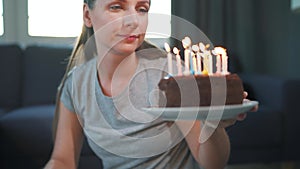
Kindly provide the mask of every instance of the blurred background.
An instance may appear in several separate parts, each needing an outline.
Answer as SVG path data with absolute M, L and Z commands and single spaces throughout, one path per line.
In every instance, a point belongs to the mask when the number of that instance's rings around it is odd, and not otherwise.
M 300 0 L 151 0 L 151 14 L 147 38 L 154 43 L 163 48 L 163 43 L 168 42 L 173 46 L 180 46 L 174 37 L 182 38 L 188 36 L 197 43 L 198 35 L 190 31 L 192 25 L 194 29 L 200 30 L 209 38 L 213 45 L 226 47 L 228 53 L 231 72 L 238 73 L 244 82 L 244 88 L 249 94 L 249 98 L 260 102 L 260 108 L 258 112 L 250 113 L 246 120 L 231 127 L 228 131 L 231 141 L 232 149 L 228 168 L 240 169 L 244 168 L 269 169 L 299 169 L 300 153 L 300 122 L 300 110 L 298 106 L 300 91 L 300 51 L 300 22 Z M 56 91 L 64 72 L 76 38 L 81 33 L 82 19 L 82 0 L 0 0 L 0 125 L 0 169 L 29 168 L 41 168 L 49 159 L 53 145 L 52 136 L 52 123 L 55 106 Z M 79 168 L 99 168 L 101 162 L 89 148 L 85 141 L 81 157 Z M 182 19 L 186 25 L 181 23 L 178 18 Z M 156 30 L 163 32 L 158 35 Z

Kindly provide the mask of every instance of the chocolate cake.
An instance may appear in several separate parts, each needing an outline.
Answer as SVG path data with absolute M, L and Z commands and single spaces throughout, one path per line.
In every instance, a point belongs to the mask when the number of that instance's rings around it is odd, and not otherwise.
M 241 80 L 237 74 L 230 74 L 226 75 L 200 75 L 178 76 L 166 78 L 161 80 L 158 85 L 160 90 L 163 91 L 160 96 L 160 106 L 165 107 L 181 107 L 200 106 L 223 105 L 241 104 L 243 101 L 243 91 L 244 93 L 243 85 Z

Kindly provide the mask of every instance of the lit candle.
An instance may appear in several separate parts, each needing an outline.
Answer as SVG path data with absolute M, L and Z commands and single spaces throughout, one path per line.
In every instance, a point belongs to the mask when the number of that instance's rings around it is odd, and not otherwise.
M 173 74 L 172 61 L 172 54 L 170 52 L 171 50 L 169 45 L 167 44 L 169 43 L 165 43 L 164 45 L 166 52 L 167 50 L 167 56 L 168 68 L 168 72 L 171 76 Z
M 223 60 L 224 54 L 226 58 L 227 57 L 226 50 L 224 48 L 220 47 L 215 47 L 213 51 L 212 51 L 215 56 L 216 54 L 217 59 L 216 57 L 217 62 L 216 65 L 217 69 L 216 73 L 218 74 L 222 73 L 223 75 L 226 71 L 227 73 L 227 70 L 223 70 L 221 69 L 224 68 L 224 64 L 223 66 L 224 62 Z M 224 60 L 226 60 L 225 67 L 227 69 L 227 59 Z
M 201 56 L 202 54 L 203 60 L 203 71 L 208 72 L 209 74 L 210 68 L 210 61 L 209 57 L 208 52 L 206 49 L 206 48 L 202 42 L 199 43 L 199 48 L 202 53 Z
M 177 67 L 178 72 L 178 76 L 182 76 L 182 71 L 181 58 L 179 54 L 179 52 L 178 48 L 174 47 L 173 49 L 173 53 L 176 55 Z
M 183 47 L 185 48 L 184 54 L 185 68 L 184 75 L 190 75 L 190 64 L 192 65 L 192 63 L 193 62 L 189 63 L 190 61 L 190 56 L 191 52 L 190 50 L 191 42 L 190 38 L 186 37 L 182 40 Z
M 196 74 L 201 74 L 202 68 L 201 63 L 202 65 L 201 61 L 201 57 L 200 50 L 198 46 L 199 45 L 194 45 L 193 44 L 192 49 L 196 54 L 196 62 L 197 68 L 194 70 L 196 70 Z
M 222 55 L 221 53 L 222 59 L 222 74 L 227 75 L 225 74 L 229 74 L 228 69 L 228 58 L 227 54 L 226 49 L 223 48 Z
M 198 72 L 197 69 L 197 60 L 194 53 L 192 53 L 193 69 L 195 72 L 195 73 Z
M 210 75 L 214 74 L 213 73 L 213 62 L 211 54 L 212 53 L 208 50 L 209 46 L 210 45 L 206 45 L 206 47 L 203 43 L 199 43 L 199 47 L 202 52 L 203 62 L 205 72 L 206 72 Z
M 210 45 L 208 44 L 205 46 L 206 50 L 206 54 L 209 61 L 208 62 L 208 74 L 211 75 L 213 74 L 213 60 L 211 52 L 209 49 Z

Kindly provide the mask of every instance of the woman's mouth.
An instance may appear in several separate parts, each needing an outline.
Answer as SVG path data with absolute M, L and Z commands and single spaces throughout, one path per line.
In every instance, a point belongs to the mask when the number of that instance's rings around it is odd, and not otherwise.
M 125 41 L 129 43 L 133 42 L 139 38 L 139 35 L 121 35 L 121 36 Z

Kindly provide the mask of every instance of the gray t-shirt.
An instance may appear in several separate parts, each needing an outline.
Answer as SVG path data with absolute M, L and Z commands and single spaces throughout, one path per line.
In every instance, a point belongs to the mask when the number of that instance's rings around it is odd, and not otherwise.
M 87 137 L 88 142 L 92 149 L 102 160 L 105 169 L 129 169 L 133 168 L 148 169 L 195 169 L 200 168 L 194 159 L 181 132 L 173 122 L 164 121 L 158 117 L 154 117 L 146 113 L 142 109 L 143 107 L 158 106 L 158 97 L 159 91 L 157 85 L 160 79 L 165 75 L 166 65 L 166 58 L 161 56 L 162 53 L 155 49 L 148 49 L 138 53 L 139 61 L 137 69 L 127 88 L 117 96 L 111 97 L 105 96 L 102 91 L 97 78 L 97 60 L 93 59 L 77 67 L 71 71 L 65 83 L 61 96 L 61 100 L 66 107 L 71 111 L 76 113 Z

